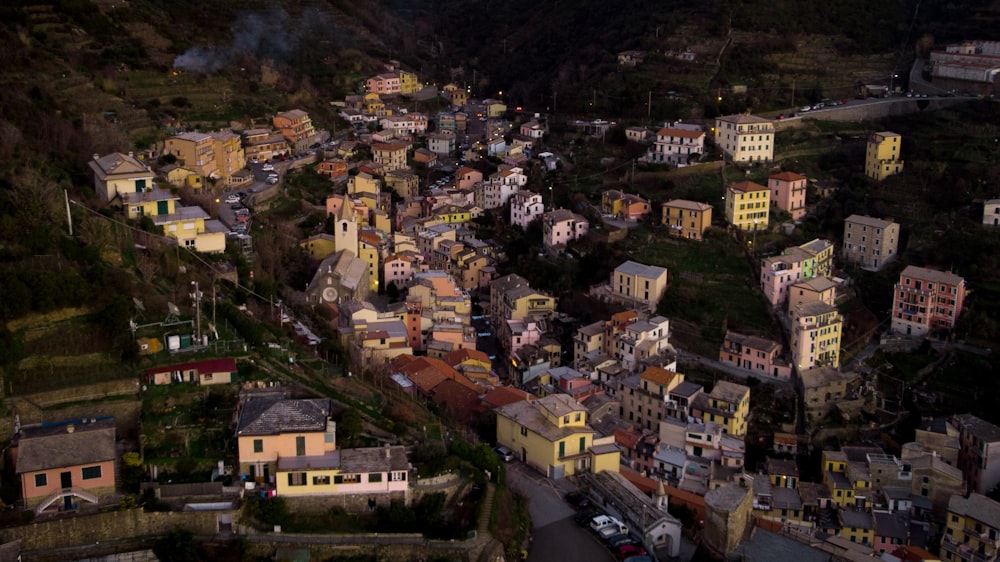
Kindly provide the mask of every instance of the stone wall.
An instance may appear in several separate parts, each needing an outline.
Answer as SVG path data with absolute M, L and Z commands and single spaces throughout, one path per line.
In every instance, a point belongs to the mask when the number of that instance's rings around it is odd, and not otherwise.
M 364 494 L 324 496 L 307 496 L 301 497 L 283 496 L 291 512 L 318 513 L 327 513 L 331 508 L 339 507 L 348 512 L 361 513 L 369 510 L 369 500 L 374 498 L 376 507 L 384 507 L 388 508 L 392 501 L 407 502 L 406 494 L 402 492 L 393 492 L 389 494 Z
M 418 535 L 291 535 L 269 534 L 243 537 L 246 557 L 271 557 L 279 546 L 309 547 L 311 559 L 324 560 L 357 556 L 371 557 L 382 562 L 409 562 L 413 561 L 444 558 L 466 562 L 476 562 L 485 548 L 492 544 L 484 540 L 450 541 L 438 541 L 428 540 Z
M 813 119 L 828 121 L 861 121 L 872 120 L 892 116 L 934 111 L 960 103 L 968 103 L 970 99 L 958 98 L 892 98 L 868 103 L 854 105 L 850 104 L 820 111 L 816 113 L 801 113 L 794 117 L 774 122 L 776 131 L 801 126 L 801 120 Z
M 50 550 L 75 546 L 91 545 L 98 542 L 162 535 L 177 527 L 187 529 L 197 535 L 214 535 L 218 532 L 217 517 L 225 514 L 235 517 L 236 512 L 227 511 L 199 512 L 176 512 L 146 513 L 140 509 L 78 516 L 30 524 L 25 526 L 0 529 L 0 543 L 21 539 L 23 551 Z

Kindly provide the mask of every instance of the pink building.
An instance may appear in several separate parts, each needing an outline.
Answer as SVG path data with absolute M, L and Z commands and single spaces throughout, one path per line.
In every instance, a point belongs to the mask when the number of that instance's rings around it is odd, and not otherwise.
M 400 78 L 397 74 L 387 73 L 376 75 L 366 80 L 366 88 L 367 92 L 387 95 L 398 94 L 401 92 Z
M 541 337 L 542 333 L 538 326 L 537 322 L 531 318 L 527 318 L 523 320 L 507 320 L 508 328 L 507 332 L 509 341 L 503 343 L 507 344 L 503 347 L 513 353 L 524 346 L 537 344 Z
M 460 190 L 472 190 L 476 184 L 483 181 L 483 173 L 471 167 L 463 166 L 456 171 L 455 176 L 456 188 Z
M 584 237 L 589 229 L 589 222 L 582 216 L 565 209 L 558 209 L 543 215 L 543 243 L 546 248 L 562 248 L 569 242 Z
M 798 247 L 793 247 L 785 250 L 783 255 L 767 257 L 761 262 L 761 290 L 771 305 L 775 306 L 787 300 L 789 288 L 796 283 L 810 277 L 805 275 L 803 269 L 803 263 L 812 257 L 809 253 Z
M 798 220 L 805 215 L 806 191 L 807 177 L 791 172 L 784 172 L 769 176 L 768 187 L 771 192 L 771 200 L 777 207 L 790 213 L 793 220 Z
M 73 510 L 80 500 L 98 504 L 115 493 L 116 434 L 114 417 L 94 418 L 35 426 L 23 426 L 15 437 L 11 450 L 16 473 L 20 479 L 22 498 L 26 507 L 40 513 L 51 507 L 55 510 Z
M 528 226 L 533 220 L 542 216 L 544 212 L 544 203 L 541 195 L 530 191 L 519 191 L 512 196 L 511 201 L 511 214 L 510 221 L 512 225 L 517 225 L 526 230 Z
M 383 278 L 386 285 L 391 283 L 396 285 L 397 288 L 403 288 L 409 284 L 413 277 L 415 259 L 411 256 L 395 254 L 385 259 L 383 266 Z
M 781 358 L 782 346 L 777 342 L 764 338 L 736 333 L 727 331 L 719 353 L 719 361 L 732 364 L 745 369 L 764 373 L 772 377 L 786 381 L 791 376 L 791 367 L 789 363 Z
M 891 328 L 894 333 L 922 337 L 932 330 L 949 331 L 954 328 L 963 308 L 966 286 L 964 279 L 952 273 L 908 265 L 901 274 L 899 282 L 895 286 L 892 310 Z

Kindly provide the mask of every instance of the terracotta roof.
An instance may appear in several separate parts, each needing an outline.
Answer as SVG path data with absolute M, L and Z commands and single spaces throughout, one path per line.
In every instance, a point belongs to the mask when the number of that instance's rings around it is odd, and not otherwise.
M 705 135 L 704 131 L 696 131 L 672 128 L 662 128 L 657 133 L 658 136 L 667 136 L 687 138 L 697 138 Z
M 494 388 L 487 392 L 483 399 L 483 403 L 493 408 L 497 408 L 505 406 L 512 403 L 535 399 L 535 396 L 522 390 L 510 387 L 501 386 Z
M 634 449 L 638 443 L 641 437 L 637 432 L 620 429 L 616 429 L 612 432 L 616 442 L 629 449 Z
M 481 362 L 490 363 L 489 355 L 481 351 L 473 349 L 460 349 L 451 352 L 445 356 L 445 361 L 453 367 L 469 360 Z
M 650 366 L 641 374 L 640 378 L 665 386 L 669 386 L 673 380 L 677 377 L 677 373 L 657 366 Z
M 730 190 L 737 192 L 745 192 L 764 191 L 768 191 L 767 187 L 761 185 L 751 181 L 744 181 L 739 183 L 731 184 L 729 187 Z
M 772 175 L 768 179 L 774 179 L 778 180 L 791 182 L 796 181 L 806 180 L 808 177 L 792 172 L 787 171 Z

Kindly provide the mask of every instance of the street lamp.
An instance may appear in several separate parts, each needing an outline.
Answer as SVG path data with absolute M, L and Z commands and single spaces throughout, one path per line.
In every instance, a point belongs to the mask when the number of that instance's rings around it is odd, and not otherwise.
M 899 74 L 893 73 L 890 78 L 890 82 L 889 93 L 891 96 L 894 92 L 894 81 L 899 78 Z

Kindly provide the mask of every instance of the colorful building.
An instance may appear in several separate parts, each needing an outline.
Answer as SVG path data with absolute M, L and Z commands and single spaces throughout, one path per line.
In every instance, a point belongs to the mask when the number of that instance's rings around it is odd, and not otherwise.
M 792 325 L 790 339 L 792 364 L 798 372 L 817 366 L 827 366 L 838 367 L 840 363 L 840 348 L 842 341 L 842 330 L 843 318 L 835 307 L 822 302 L 802 303 L 790 312 Z
M 806 213 L 806 197 L 807 177 L 793 172 L 783 172 L 769 176 L 768 186 L 771 191 L 771 201 L 779 208 L 788 212 L 793 220 L 800 220 Z
M 954 328 L 963 309 L 966 292 L 966 284 L 964 279 L 952 273 L 919 267 L 910 265 L 904 269 L 895 288 L 891 316 L 891 328 L 894 333 L 922 337 L 933 331 L 949 332 Z
M 513 451 L 516 456 L 527 465 L 551 478 L 557 479 L 583 472 L 618 471 L 620 455 L 612 437 L 603 438 L 597 437 L 597 432 L 588 425 L 588 410 L 573 398 L 565 394 L 552 394 L 533 401 L 516 402 L 497 409 L 497 442 Z
M 717 423 L 721 425 L 725 434 L 736 436 L 741 436 L 746 434 L 747 425 L 746 421 L 749 413 L 749 407 L 750 389 L 746 386 L 726 381 L 718 381 L 710 393 L 699 395 L 691 409 L 700 412 L 700 416 L 705 423 Z
M 669 277 L 668 270 L 662 267 L 646 265 L 629 260 L 616 267 L 611 275 L 610 284 L 612 298 L 643 305 L 648 308 L 655 308 L 666 291 L 669 285 Z
M 867 177 L 875 181 L 881 181 L 890 176 L 901 172 L 904 165 L 901 155 L 901 135 L 892 132 L 884 131 L 872 134 L 867 143 L 865 167 L 865 173 Z
M 737 366 L 745 369 L 763 373 L 768 376 L 781 380 L 788 380 L 791 374 L 791 366 L 781 357 L 782 347 L 780 343 L 761 337 L 727 331 L 719 352 L 719 361 Z
M 692 240 L 703 241 L 706 230 L 711 226 L 713 209 L 711 205 L 704 203 L 679 199 L 675 199 L 664 204 L 662 210 L 663 224 L 669 227 L 670 235 Z
M 988 562 L 996 561 L 1000 555 L 1000 503 L 978 493 L 972 493 L 966 498 L 959 495 L 952 496 L 948 506 L 948 512 L 945 531 L 942 537 L 941 548 L 943 560 L 953 561 Z
M 126 154 L 115 152 L 102 157 L 95 154 L 89 165 L 94 174 L 94 184 L 96 193 L 102 202 L 109 203 L 122 194 L 143 192 L 154 187 L 153 180 L 155 176 L 147 166 L 134 157 L 133 153 Z
M 772 121 L 755 116 L 746 114 L 738 114 L 718 117 L 715 122 L 715 143 L 733 162 L 764 162 L 773 160 L 774 138 L 775 131 Z
M 894 222 L 855 214 L 845 219 L 843 250 L 842 254 L 845 262 L 858 264 L 862 269 L 877 271 L 883 269 L 885 265 L 896 259 L 900 229 L 900 225 Z
M 744 181 L 727 186 L 725 198 L 725 217 L 728 223 L 741 230 L 747 231 L 764 230 L 768 229 L 770 198 L 770 190 L 766 187 L 750 181 Z

